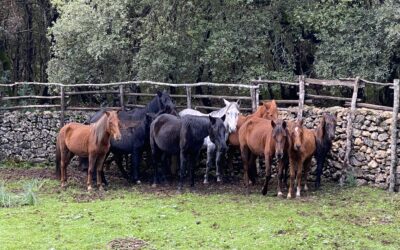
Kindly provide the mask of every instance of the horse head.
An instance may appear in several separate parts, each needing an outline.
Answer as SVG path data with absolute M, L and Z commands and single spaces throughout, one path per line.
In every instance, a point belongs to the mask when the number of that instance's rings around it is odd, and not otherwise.
M 321 119 L 320 127 L 322 128 L 323 134 L 325 137 L 326 135 L 331 142 L 333 140 L 335 136 L 336 122 L 336 118 L 333 114 L 329 113 L 324 113 Z
M 107 116 L 108 125 L 107 127 L 108 131 L 112 136 L 115 140 L 120 140 L 121 138 L 120 125 L 120 121 L 118 117 L 118 113 L 115 111 L 105 111 L 105 115 Z
M 278 118 L 278 111 L 277 106 L 275 100 L 271 100 L 273 101 L 266 101 L 262 103 L 257 110 L 256 113 L 259 117 L 270 120 L 277 120 Z
M 159 110 L 164 110 L 167 108 L 172 111 L 173 110 L 175 110 L 175 106 L 169 94 L 164 90 L 165 91 L 157 91 L 157 95 L 159 106 Z M 176 114 L 176 111 L 175 112 Z
M 208 130 L 209 135 L 210 139 L 217 147 L 219 151 L 225 151 L 227 150 L 226 139 L 225 134 L 226 136 L 226 129 L 224 123 L 225 117 L 227 116 L 223 115 L 221 118 L 217 118 L 210 116 L 209 115 L 210 123 Z
M 223 100 L 226 106 L 225 107 L 226 111 L 225 112 L 225 119 L 224 123 L 227 129 L 228 129 L 227 133 L 232 133 L 236 131 L 239 114 L 240 113 L 239 108 L 239 100 L 236 102 L 230 102 L 224 99 Z
M 301 147 L 303 140 L 303 119 L 297 119 L 297 120 L 293 122 L 291 129 L 290 137 L 293 144 L 293 147 L 295 151 L 299 151 Z
M 272 135 L 273 138 L 275 142 L 275 155 L 278 160 L 282 159 L 284 155 L 284 152 L 287 146 L 288 136 L 287 127 L 287 123 L 284 121 L 279 119 L 278 121 L 271 120 L 271 124 L 273 128 Z

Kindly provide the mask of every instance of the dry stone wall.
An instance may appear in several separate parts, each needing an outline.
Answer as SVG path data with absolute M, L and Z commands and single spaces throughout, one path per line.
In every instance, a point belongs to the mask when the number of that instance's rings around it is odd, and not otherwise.
M 49 164 L 55 161 L 55 144 L 56 136 L 60 127 L 60 111 L 15 111 L 13 112 L 4 112 L 0 114 L 0 161 L 10 161 L 40 163 Z M 350 162 L 354 169 L 354 176 L 358 184 L 362 185 L 366 184 L 383 188 L 387 188 L 390 169 L 390 140 L 391 112 L 376 111 L 365 109 L 357 109 L 354 124 L 354 148 L 351 154 Z M 323 108 L 305 107 L 304 115 L 305 119 L 305 125 L 309 128 L 317 127 L 323 112 L 330 112 L 336 115 L 337 119 L 336 137 L 324 171 L 324 176 L 337 181 L 341 175 L 343 160 L 345 152 L 346 128 L 348 109 L 340 107 Z M 94 113 L 69 111 L 66 114 L 66 122 L 84 122 Z M 291 119 L 295 117 L 295 113 L 287 112 L 280 112 L 280 118 Z M 400 147 L 396 152 L 400 154 Z M 397 170 L 400 174 L 400 165 Z

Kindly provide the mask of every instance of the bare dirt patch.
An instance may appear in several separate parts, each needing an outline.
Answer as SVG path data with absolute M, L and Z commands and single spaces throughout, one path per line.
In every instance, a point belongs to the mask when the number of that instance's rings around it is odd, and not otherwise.
M 107 249 L 114 250 L 114 249 L 123 250 L 130 250 L 141 249 L 148 244 L 144 241 L 143 240 L 130 237 L 131 238 L 121 238 L 115 239 L 108 243 L 107 245 Z

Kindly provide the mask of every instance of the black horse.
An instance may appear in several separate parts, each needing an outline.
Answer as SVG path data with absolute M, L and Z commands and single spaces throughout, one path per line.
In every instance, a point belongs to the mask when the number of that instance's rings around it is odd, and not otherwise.
M 221 118 L 192 116 L 190 115 L 179 118 L 168 114 L 164 114 L 157 117 L 152 123 L 150 129 L 150 142 L 153 158 L 155 174 L 155 180 L 157 175 L 158 163 L 160 163 L 163 156 L 168 155 L 180 155 L 180 177 L 178 190 L 182 190 L 186 169 L 188 167 L 192 188 L 194 185 L 194 166 L 199 155 L 200 150 L 203 145 L 205 137 L 209 136 L 211 140 L 217 147 L 218 151 L 225 152 L 227 148 L 225 136 L 226 130 L 224 124 L 225 115 Z
M 335 136 L 336 122 L 336 117 L 329 113 L 325 113 L 322 117 L 319 125 L 316 129 L 315 137 L 316 139 L 316 147 L 315 156 L 317 163 L 317 167 L 315 187 L 318 188 L 320 187 L 321 176 L 323 172 L 323 169 L 326 157 L 332 146 L 332 142 Z
M 139 167 L 144 149 L 150 152 L 149 139 L 149 132 L 152 119 L 158 115 L 164 113 L 169 113 L 177 115 L 174 105 L 169 95 L 166 91 L 160 92 L 158 90 L 156 96 L 143 108 L 139 108 L 129 111 L 122 111 L 118 112 L 118 118 L 120 119 L 122 139 L 119 141 L 111 140 L 110 152 L 114 154 L 118 166 L 124 177 L 133 183 L 140 183 L 139 174 Z M 131 153 L 131 160 L 130 175 L 129 177 L 122 165 L 123 156 Z M 89 123 L 95 123 L 107 109 L 104 109 L 99 111 L 91 117 Z M 81 163 L 85 164 L 87 162 L 83 159 L 81 159 Z M 102 175 L 103 182 L 107 183 L 106 179 Z

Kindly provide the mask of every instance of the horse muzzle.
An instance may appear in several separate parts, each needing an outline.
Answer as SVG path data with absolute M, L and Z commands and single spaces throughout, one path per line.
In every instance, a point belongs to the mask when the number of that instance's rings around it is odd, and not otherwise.
M 276 153 L 276 157 L 279 161 L 280 160 L 283 158 L 283 153 Z
M 119 141 L 120 141 L 122 137 L 121 138 L 121 134 L 117 134 L 119 135 L 114 135 L 114 140 Z

